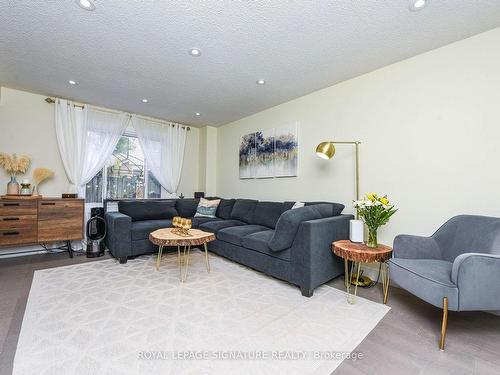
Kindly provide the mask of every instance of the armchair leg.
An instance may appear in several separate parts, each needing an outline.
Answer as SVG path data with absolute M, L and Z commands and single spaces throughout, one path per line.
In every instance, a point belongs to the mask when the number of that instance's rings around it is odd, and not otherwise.
M 439 343 L 439 347 L 442 351 L 444 350 L 445 342 L 446 331 L 447 327 L 448 309 L 448 301 L 447 297 L 443 297 L 443 314 L 441 331 L 441 335 Z

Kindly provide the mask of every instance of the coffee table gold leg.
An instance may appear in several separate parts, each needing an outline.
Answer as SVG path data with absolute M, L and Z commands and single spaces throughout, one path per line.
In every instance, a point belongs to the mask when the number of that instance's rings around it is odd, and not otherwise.
M 162 253 L 163 249 L 163 245 L 162 247 L 160 244 L 158 253 L 157 258 L 156 270 L 159 271 L 160 266 L 161 262 Z
M 210 273 L 211 269 L 210 268 L 209 256 L 208 255 L 207 243 L 204 243 L 205 256 L 206 260 L 206 265 L 208 273 Z
M 186 246 L 184 249 L 184 257 L 185 261 L 184 268 L 184 276 L 182 281 L 185 282 L 187 279 L 188 270 L 189 264 L 190 246 Z
M 177 247 L 178 253 L 178 261 L 179 271 L 180 279 L 182 282 L 182 274 L 181 257 L 181 252 L 179 244 Z

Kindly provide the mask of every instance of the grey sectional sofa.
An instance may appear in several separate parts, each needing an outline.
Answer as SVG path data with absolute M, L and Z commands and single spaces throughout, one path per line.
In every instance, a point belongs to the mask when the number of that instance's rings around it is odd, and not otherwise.
M 215 233 L 217 239 L 209 244 L 209 250 L 234 261 L 299 286 L 304 296 L 311 296 L 316 287 L 342 274 L 344 270 L 343 262 L 331 252 L 332 241 L 348 238 L 349 222 L 353 215 L 341 215 L 344 205 L 327 202 L 307 202 L 305 207 L 292 209 L 294 202 L 268 202 L 246 199 L 222 199 L 216 213 L 216 218 L 194 217 L 198 203 L 197 199 L 176 199 L 174 200 L 139 200 L 118 202 L 118 212 L 107 212 L 105 216 L 107 224 L 106 244 L 112 255 L 124 263 L 131 257 L 156 252 L 157 248 L 148 239 L 150 233 L 157 229 L 171 226 L 171 220 L 175 215 L 192 218 L 193 227 Z

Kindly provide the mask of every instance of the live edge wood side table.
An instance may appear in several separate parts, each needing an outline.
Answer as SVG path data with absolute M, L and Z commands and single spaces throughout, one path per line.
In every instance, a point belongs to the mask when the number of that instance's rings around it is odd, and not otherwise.
M 355 243 L 348 240 L 341 240 L 332 243 L 332 250 L 334 254 L 344 259 L 345 267 L 345 283 L 347 294 L 347 301 L 350 303 L 354 303 L 356 299 L 357 290 L 359 279 L 361 263 L 366 263 L 377 262 L 381 263 L 381 270 L 380 268 L 383 290 L 383 303 L 386 304 L 388 295 L 389 283 L 389 269 L 386 261 L 391 258 L 392 248 L 388 246 L 379 244 L 377 248 L 371 248 L 361 243 Z M 354 287 L 354 293 L 351 295 L 351 281 L 356 262 L 357 264 L 356 283 Z M 349 261 L 352 262 L 349 273 Z
M 204 247 L 207 271 L 210 273 L 210 267 L 207 247 L 207 243 L 216 239 L 215 234 L 196 229 L 189 229 L 189 237 L 179 235 L 172 232 L 173 228 L 166 228 L 153 231 L 150 235 L 149 238 L 152 243 L 159 246 L 159 250 L 156 265 L 156 270 L 159 270 L 163 250 L 164 246 L 177 247 L 178 253 L 178 260 L 180 276 L 180 282 L 186 282 L 189 263 L 189 257 L 191 246 L 198 246 L 203 245 Z M 181 255 L 181 247 L 183 247 L 182 256 Z

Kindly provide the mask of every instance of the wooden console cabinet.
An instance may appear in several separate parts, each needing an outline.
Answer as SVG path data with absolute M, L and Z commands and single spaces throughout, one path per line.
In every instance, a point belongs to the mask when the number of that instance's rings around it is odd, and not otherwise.
M 42 198 L 40 199 L 0 199 L 0 246 L 14 246 L 38 244 L 43 244 L 54 242 L 65 241 L 71 258 L 73 255 L 70 240 L 81 240 L 83 236 L 84 210 L 84 199 Z

